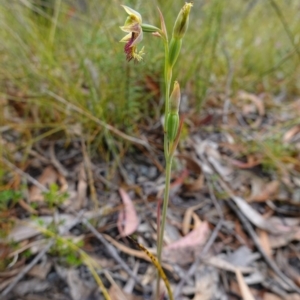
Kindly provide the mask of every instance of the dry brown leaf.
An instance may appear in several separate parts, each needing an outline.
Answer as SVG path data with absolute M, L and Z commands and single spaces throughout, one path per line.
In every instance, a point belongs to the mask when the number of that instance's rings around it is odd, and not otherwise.
M 260 240 L 260 243 L 264 250 L 266 254 L 270 257 L 272 257 L 272 250 L 270 244 L 269 237 L 266 231 L 258 229 L 258 236 Z
M 200 203 L 200 204 L 190 207 L 185 211 L 184 217 L 182 223 L 182 229 L 183 235 L 186 235 L 190 230 L 191 226 L 191 222 L 194 211 L 202 207 L 203 205 L 203 203 Z
M 282 300 L 282 298 L 274 294 L 269 293 L 265 293 L 263 299 L 264 300 Z
M 199 250 L 205 243 L 209 235 L 210 230 L 207 222 L 202 222 L 201 226 L 194 229 L 185 236 L 179 240 L 168 245 L 163 249 L 163 258 L 167 261 L 171 262 L 175 262 L 179 264 L 185 264 L 190 262 L 194 260 L 195 255 Z
M 165 247 L 166 250 L 176 249 L 189 246 L 192 247 L 205 243 L 207 236 L 209 232 L 209 227 L 207 222 L 202 222 L 201 226 L 198 227 L 193 230 L 187 235 L 179 240 L 170 244 Z
M 125 295 L 125 294 L 118 286 L 114 284 L 115 285 L 111 285 L 111 286 L 108 292 L 109 292 L 109 297 L 110 295 L 111 300 L 126 300 L 130 299 L 127 297 L 130 295 Z
M 126 191 L 120 187 L 119 192 L 122 200 L 124 204 L 124 208 L 119 212 L 118 221 L 118 227 L 120 235 L 123 237 L 127 236 L 135 232 L 139 224 L 139 220 L 133 203 Z
M 254 167 L 260 164 L 262 160 L 262 158 L 254 156 L 255 155 L 248 155 L 247 158 L 247 162 L 244 162 L 230 158 L 227 158 L 228 160 L 232 165 L 237 167 L 241 169 L 249 169 Z
M 203 222 L 195 212 L 194 211 L 192 215 L 194 223 L 194 228 L 196 228 L 200 227 Z
M 291 142 L 291 141 L 295 135 L 297 135 L 300 131 L 300 125 L 297 125 L 291 128 L 285 133 L 283 137 L 283 141 L 284 143 L 288 143 Z
M 58 174 L 55 169 L 51 166 L 49 166 L 45 168 L 42 173 L 38 178 L 38 182 L 46 187 L 50 185 L 51 184 L 55 184 L 58 179 Z M 37 186 L 33 185 L 30 190 L 29 193 L 29 200 L 30 202 L 34 202 L 43 201 L 44 199 L 42 192 Z
M 269 293 L 265 293 L 264 296 L 263 300 L 300 300 L 300 295 L 298 294 L 286 294 L 284 297 L 284 298 L 278 296 L 274 294 Z
M 255 183 L 256 184 L 254 180 L 251 184 L 252 186 L 252 192 L 251 196 L 246 200 L 249 201 L 254 201 L 263 202 L 265 201 L 274 199 L 278 192 L 280 184 L 279 181 L 275 180 L 265 184 L 264 182 L 261 186 L 260 183 L 258 187 L 254 187 Z
M 237 279 L 242 296 L 243 300 L 255 300 L 255 299 L 252 294 L 247 284 L 246 283 L 240 270 L 237 268 L 235 271 Z

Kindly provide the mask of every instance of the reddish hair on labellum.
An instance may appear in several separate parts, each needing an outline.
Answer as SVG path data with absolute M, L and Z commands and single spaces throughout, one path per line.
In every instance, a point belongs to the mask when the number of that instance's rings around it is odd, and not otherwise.
M 134 34 L 132 31 L 132 35 L 129 41 L 125 44 L 124 49 L 125 54 L 126 52 L 126 59 L 127 61 L 131 61 L 133 59 L 132 50 L 133 50 L 132 48 L 132 44 L 134 40 Z

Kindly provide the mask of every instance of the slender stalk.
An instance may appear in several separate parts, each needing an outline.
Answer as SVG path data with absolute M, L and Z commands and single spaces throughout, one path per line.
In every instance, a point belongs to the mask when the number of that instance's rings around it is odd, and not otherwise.
M 169 111 L 169 107 L 170 87 L 172 79 L 172 68 L 169 66 L 168 61 L 169 51 L 168 42 L 165 42 L 165 67 L 164 71 L 165 87 L 165 102 L 164 133 L 164 152 L 166 164 L 165 171 L 166 177 L 165 182 L 165 186 L 163 206 L 162 214 L 161 219 L 161 223 L 158 237 L 157 254 L 157 258 L 160 265 L 161 265 L 161 259 L 163 243 L 164 231 L 165 227 L 167 210 L 168 206 L 170 187 L 171 172 L 172 164 L 172 155 L 169 150 L 169 146 L 168 139 L 165 129 L 167 122 L 167 118 Z M 156 299 L 159 299 L 160 285 L 160 275 L 158 271 L 157 276 L 156 295 Z
M 169 156 L 169 157 L 166 162 L 166 171 L 165 169 L 166 174 L 166 178 L 164 196 L 163 206 L 161 222 L 159 237 L 158 243 L 157 256 L 159 262 L 161 265 L 161 257 L 163 240 L 165 224 L 166 222 L 166 217 L 168 204 L 170 188 L 171 171 L 172 165 L 172 156 Z
M 167 161 L 169 153 L 168 145 L 168 141 L 167 134 L 165 129 L 167 122 L 167 118 L 169 110 L 170 87 L 172 78 L 172 69 L 173 68 L 169 67 L 168 61 L 169 57 L 169 46 L 167 41 L 166 40 L 164 44 L 165 46 L 165 63 L 164 70 L 165 90 L 165 100 L 164 129 L 164 150 L 165 160 Z

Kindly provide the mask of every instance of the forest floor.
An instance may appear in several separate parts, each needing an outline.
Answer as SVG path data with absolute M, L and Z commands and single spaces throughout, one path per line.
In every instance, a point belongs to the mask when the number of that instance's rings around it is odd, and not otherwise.
M 218 101 L 219 95 L 211 96 L 207 101 L 203 115 L 185 113 L 185 129 L 174 160 L 171 189 L 164 242 L 163 266 L 176 299 L 219 300 L 223 299 L 300 300 L 300 155 L 300 128 L 298 120 L 300 112 L 300 100 L 283 94 L 275 96 L 267 93 L 253 94 L 241 91 L 222 102 Z M 157 215 L 160 210 L 165 178 L 164 173 L 163 138 L 161 124 L 140 128 L 144 146 L 134 142 L 120 154 L 104 158 L 99 154 L 90 155 L 86 140 L 78 125 L 76 138 L 70 140 L 66 137 L 40 139 L 29 148 L 15 141 L 26 140 L 16 129 L 23 121 L 22 104 L 2 99 L 5 119 L 10 125 L 1 127 L 1 146 L 12 154 L 9 160 L 4 154 L 1 159 L 5 186 L 0 192 L 0 227 L 2 235 L 0 242 L 0 299 L 13 300 L 82 300 L 103 299 L 103 283 L 111 299 L 151 299 L 155 289 L 156 268 L 150 261 L 149 256 L 126 236 L 131 236 L 155 255 L 157 240 Z

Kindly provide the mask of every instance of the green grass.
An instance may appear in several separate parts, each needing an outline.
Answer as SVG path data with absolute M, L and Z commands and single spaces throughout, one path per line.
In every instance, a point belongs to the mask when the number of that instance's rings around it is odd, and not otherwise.
M 117 42 L 124 36 L 118 26 L 123 25 L 126 15 L 119 4 L 127 4 L 141 11 L 144 22 L 160 25 L 156 5 L 160 6 L 165 15 L 169 31 L 183 2 L 163 1 L 152 2 L 129 1 L 125 3 L 114 1 L 103 4 L 95 0 L 90 0 L 86 12 L 76 7 L 76 11 L 64 1 L 56 0 L 56 15 L 52 16 L 48 11 L 34 13 L 30 7 L 31 1 L 15 2 L 4 0 L 0 7 L 0 58 L 1 62 L 0 77 L 2 96 L 16 102 L 23 102 L 25 108 L 22 112 L 23 123 L 22 128 L 16 126 L 23 136 L 27 127 L 30 133 L 27 142 L 32 143 L 38 139 L 58 132 L 60 136 L 72 136 L 72 127 L 79 122 L 87 136 L 97 136 L 93 139 L 98 142 L 111 139 L 111 134 L 102 128 L 89 118 L 72 111 L 45 92 L 50 91 L 60 96 L 96 117 L 132 135 L 139 135 L 139 125 L 148 122 L 146 118 L 157 118 L 157 111 L 164 109 L 158 105 L 159 101 L 149 91 L 145 94 L 145 81 L 147 76 L 162 84 L 162 75 L 163 47 L 159 39 L 148 34 L 144 35 L 147 63 L 129 64 L 125 61 L 122 44 Z M 199 108 L 211 91 L 224 93 L 230 70 L 233 70 L 230 86 L 232 93 L 240 89 L 253 92 L 268 91 L 276 93 L 284 88 L 292 94 L 299 93 L 299 66 L 300 58 L 295 49 L 300 43 L 299 5 L 297 0 L 277 0 L 276 2 L 287 22 L 289 32 L 269 1 L 259 1 L 251 8 L 251 3 L 256 1 L 215 0 L 211 1 L 195 2 L 191 17 L 189 30 L 184 42 L 189 47 L 182 47 L 179 65 L 184 67 L 175 70 L 175 77 L 183 83 L 182 88 L 189 82 L 192 87 L 191 108 Z M 0 122 L 5 123 L 2 115 Z

